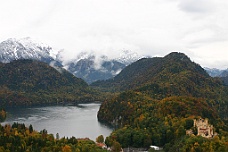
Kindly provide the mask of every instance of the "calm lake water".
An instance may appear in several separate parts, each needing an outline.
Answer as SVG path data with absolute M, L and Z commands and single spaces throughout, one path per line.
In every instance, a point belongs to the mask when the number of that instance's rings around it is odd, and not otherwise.
M 7 109 L 7 120 L 1 125 L 8 124 L 13 124 L 14 122 L 23 123 L 28 127 L 31 123 L 35 131 L 40 131 L 44 129 L 56 136 L 56 133 L 59 133 L 59 137 L 64 137 L 62 136 L 69 137 L 74 136 L 77 138 L 82 138 L 87 137 L 93 140 L 95 140 L 99 135 L 103 135 L 105 137 L 109 135 L 112 131 L 112 129 L 98 122 L 97 117 L 97 113 L 101 104 L 95 103 L 89 104 L 80 104 L 77 106 L 53 106 L 43 107 L 25 108 L 21 108 Z

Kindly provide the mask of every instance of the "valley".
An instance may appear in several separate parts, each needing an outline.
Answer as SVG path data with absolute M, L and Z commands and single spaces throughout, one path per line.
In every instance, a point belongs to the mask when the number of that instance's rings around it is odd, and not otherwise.
M 95 129 L 97 121 L 107 124 L 116 129 L 112 132 L 109 130 L 104 142 L 108 147 L 137 148 L 143 148 L 148 149 L 152 144 L 163 148 L 164 151 L 174 151 L 179 148 L 182 151 L 189 151 L 193 149 L 196 151 L 227 151 L 228 133 L 228 88 L 224 71 L 222 77 L 212 77 L 198 64 L 192 61 L 185 53 L 175 52 L 170 53 L 163 57 L 143 58 L 124 64 L 114 60 L 107 61 L 105 57 L 101 58 L 102 60 L 101 65 L 98 66 L 95 61 L 96 57 L 92 55 L 85 59 L 79 57 L 77 62 L 73 62 L 60 66 L 43 61 L 42 58 L 19 58 L 18 54 L 15 60 L 5 62 L 9 58 L 3 57 L 5 49 L 1 50 L 0 77 L 0 107 L 7 110 L 7 108 L 17 109 L 22 108 L 31 108 L 41 107 L 45 112 L 45 106 L 50 110 L 59 106 L 72 105 L 72 107 L 67 107 L 66 111 L 58 112 L 62 115 L 56 115 L 56 119 L 73 114 L 75 119 L 65 118 L 61 120 L 59 126 L 71 123 L 70 122 L 81 124 L 84 132 Z M 24 122 L 28 126 L 30 116 L 24 121 L 17 119 L 13 119 L 9 121 L 6 116 L 6 125 L 3 121 L 1 135 L 9 143 L 11 141 L 4 135 L 9 134 L 14 138 L 19 138 L 17 135 L 29 129 L 25 127 L 21 132 L 21 126 Z M 85 117 L 81 120 L 79 115 L 69 110 L 80 104 L 78 108 L 83 110 L 83 104 L 93 103 L 94 102 L 101 101 L 101 106 L 96 107 L 100 111 L 90 114 L 97 117 L 83 125 Z M 41 122 L 50 134 L 41 131 L 40 133 L 31 131 L 26 133 L 29 139 L 36 135 L 32 142 L 36 142 L 36 136 L 38 140 L 48 139 L 57 142 L 58 139 L 51 134 L 57 134 L 54 128 L 49 128 L 51 121 L 42 120 Z M 209 128 L 210 134 L 210 138 L 204 138 L 199 130 L 206 129 L 201 127 L 194 125 L 195 120 L 205 120 L 214 127 Z M 77 142 L 68 142 L 69 149 L 77 148 L 79 146 Z M 74 129 L 63 129 L 68 133 L 64 134 L 69 137 Z M 75 133 L 77 138 L 83 138 L 84 134 Z M 26 138 L 25 143 L 31 149 L 31 145 Z M 22 123 L 13 127 L 14 121 Z M 84 116 L 94 110 L 88 109 Z M 43 149 L 42 144 L 38 145 L 37 149 Z M 106 79 L 102 76 L 101 72 L 106 73 Z M 6 145 L 0 145 L 1 148 L 7 149 Z M 5 120 L 3 111 L 1 120 Z M 46 142 L 45 147 L 52 147 Z M 76 73 L 82 76 L 79 79 L 76 75 Z M 15 48 L 22 47 L 19 43 Z M 51 58 L 57 62 L 63 64 L 58 60 Z M 31 121 L 34 125 L 36 128 L 36 122 Z M 110 75 L 107 71 L 115 73 Z M 37 119 L 43 115 L 38 114 Z M 71 121 L 65 123 L 65 119 Z M 39 138 L 45 134 L 45 138 Z M 91 139 L 96 140 L 94 135 Z M 51 53 L 47 51 L 48 57 Z M 105 130 L 102 127 L 97 129 Z M 38 130 L 42 130 L 39 125 Z M 96 64 L 99 68 L 95 68 Z M 47 117 L 46 113 L 43 117 Z M 85 128 L 89 126 L 93 128 Z M 21 136 L 20 140 L 24 140 Z

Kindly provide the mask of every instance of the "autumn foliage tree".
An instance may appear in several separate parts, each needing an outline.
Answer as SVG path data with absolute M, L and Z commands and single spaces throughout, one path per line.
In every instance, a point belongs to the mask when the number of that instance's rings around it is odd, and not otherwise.
M 96 142 L 99 143 L 104 143 L 104 139 L 103 135 L 99 135 L 96 139 Z
M 56 140 L 52 134 L 48 134 L 48 131 L 44 129 L 42 131 L 38 132 L 32 129 L 31 130 L 32 126 L 31 124 L 28 128 L 23 124 L 18 123 L 14 123 L 12 126 L 8 124 L 4 126 L 0 125 L 0 151 L 5 151 L 3 152 L 12 151 L 52 151 L 57 152 L 61 151 L 66 152 L 74 152 L 72 151 L 80 152 L 91 151 L 100 152 L 104 152 L 107 150 L 104 150 L 96 145 L 94 141 L 87 139 L 77 139 L 74 137 L 66 138 L 64 137 Z

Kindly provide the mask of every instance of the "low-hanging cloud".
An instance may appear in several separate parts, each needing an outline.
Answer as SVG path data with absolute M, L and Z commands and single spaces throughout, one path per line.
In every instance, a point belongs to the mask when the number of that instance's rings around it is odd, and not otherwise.
M 215 0 L 181 0 L 179 4 L 180 9 L 183 11 L 190 13 L 208 13 L 213 11 L 217 8 L 214 7 Z

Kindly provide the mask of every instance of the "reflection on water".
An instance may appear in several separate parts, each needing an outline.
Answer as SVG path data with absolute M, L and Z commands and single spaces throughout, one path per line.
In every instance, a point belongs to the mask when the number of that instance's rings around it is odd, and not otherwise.
M 55 136 L 58 132 L 61 137 L 65 136 L 68 137 L 74 136 L 77 138 L 81 138 L 88 137 L 93 140 L 95 140 L 97 136 L 101 135 L 107 136 L 111 133 L 112 129 L 104 125 L 99 123 L 97 119 L 97 113 L 101 104 L 95 103 L 91 104 L 80 104 L 76 106 L 51 106 L 45 107 L 25 108 L 21 108 L 7 109 L 7 116 L 6 120 L 2 125 L 7 123 L 11 124 L 14 122 L 23 123 L 28 127 L 31 123 L 34 129 L 38 131 L 45 129 L 50 133 L 51 133 Z

